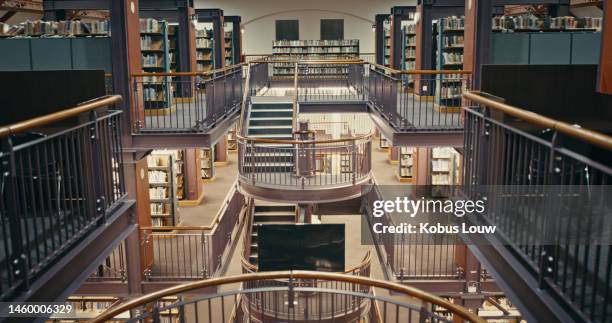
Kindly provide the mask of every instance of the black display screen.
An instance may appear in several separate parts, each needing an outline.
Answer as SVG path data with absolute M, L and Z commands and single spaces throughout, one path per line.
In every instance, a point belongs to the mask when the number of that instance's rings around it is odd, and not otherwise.
M 296 225 L 261 225 L 258 230 L 258 237 L 259 271 L 296 270 L 307 270 L 331 272 L 341 272 L 345 270 L 345 229 L 344 224 L 300 224 Z

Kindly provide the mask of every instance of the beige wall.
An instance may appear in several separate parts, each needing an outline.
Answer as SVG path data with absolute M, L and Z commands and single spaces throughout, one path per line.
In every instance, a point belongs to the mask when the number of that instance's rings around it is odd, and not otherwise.
M 275 20 L 284 19 L 299 19 L 299 27 L 300 39 L 320 39 L 320 19 L 344 19 L 344 39 L 360 39 L 360 53 L 374 53 L 374 35 L 372 28 L 375 14 L 388 14 L 392 6 L 401 6 L 416 5 L 416 0 L 401 1 L 395 0 L 246 0 L 195 0 L 195 8 L 219 8 L 223 10 L 225 15 L 241 15 L 245 30 L 243 37 L 243 46 L 245 54 L 271 54 L 271 46 L 275 36 Z

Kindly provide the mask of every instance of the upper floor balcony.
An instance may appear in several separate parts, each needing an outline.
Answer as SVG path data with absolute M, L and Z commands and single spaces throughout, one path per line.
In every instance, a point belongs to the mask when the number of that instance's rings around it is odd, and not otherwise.
M 128 200 L 125 190 L 122 160 L 121 123 L 122 112 L 112 109 L 122 98 L 118 96 L 107 96 L 83 103 L 75 107 L 5 126 L 0 128 L 2 180 L 0 206 L 0 216 L 2 220 L 2 230 L 0 234 L 0 295 L 3 300 L 56 300 L 67 292 L 75 290 L 84 278 L 83 273 L 93 272 L 95 267 L 122 239 L 134 229 L 131 207 L 134 201 Z
M 612 230 L 612 223 L 609 185 L 612 181 L 612 137 L 503 103 L 501 99 L 485 93 L 469 92 L 463 95 L 471 104 L 465 110 L 464 177 L 463 193 L 470 198 L 486 198 L 488 207 L 482 217 L 474 220 L 478 223 L 497 225 L 496 235 L 477 236 L 466 240 L 477 257 L 481 260 L 525 316 L 537 321 L 557 322 L 578 321 L 609 322 L 612 316 L 611 290 L 612 250 L 609 234 Z

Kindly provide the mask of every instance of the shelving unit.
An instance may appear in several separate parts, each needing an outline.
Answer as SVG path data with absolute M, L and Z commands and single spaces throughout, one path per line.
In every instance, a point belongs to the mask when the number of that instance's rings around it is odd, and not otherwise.
M 165 151 L 155 151 L 148 157 L 149 181 L 149 191 L 152 226 L 175 226 L 179 224 L 179 220 L 176 199 L 176 192 L 175 171 L 176 165 L 174 159 L 174 153 Z
M 400 182 L 415 182 L 415 167 L 414 160 L 416 149 L 413 147 L 400 147 L 399 156 L 399 165 L 397 177 Z
M 200 150 L 200 156 L 202 180 L 212 180 L 214 177 L 214 148 L 206 148 Z
M 169 72 L 175 72 L 179 71 L 180 61 L 180 48 L 178 45 L 179 25 L 176 23 L 168 23 L 168 48 Z M 174 91 L 178 91 L 178 87 L 173 89 L 173 96 L 176 97 L 179 95 Z M 179 77 L 173 77 L 172 79 L 175 83 L 179 81 Z
M 414 22 L 410 22 L 402 27 L 402 70 L 416 70 L 416 25 Z M 403 80 L 404 84 L 410 88 L 414 88 L 414 75 L 407 75 Z
M 232 27 L 233 25 L 230 23 L 225 23 L 224 26 L 224 40 L 225 62 L 225 66 L 229 66 L 235 64 L 234 59 L 234 51 L 236 50 L 233 41 L 233 33 L 234 31 Z
M 383 66 L 390 67 L 391 52 L 391 23 L 389 19 L 386 19 L 383 24 L 384 44 L 384 62 Z
M 340 173 L 344 174 L 348 173 L 352 173 L 351 161 L 352 155 L 348 153 L 343 153 L 342 155 L 341 153 L 340 166 Z
M 184 176 L 185 172 L 185 150 L 173 150 L 174 159 L 173 157 L 174 163 L 174 175 L 176 186 L 176 193 L 175 195 L 177 200 L 181 200 L 185 199 L 185 180 Z
M 170 72 L 170 62 L 174 55 L 170 55 L 170 48 L 168 34 L 168 25 L 166 21 L 160 20 L 150 19 L 140 19 L 142 63 L 143 72 Z M 143 78 L 143 90 L 145 114 L 168 114 L 172 107 L 172 94 L 171 77 L 163 77 L 155 76 Z
M 214 70 L 214 57 L 213 52 L 214 44 L 213 35 L 212 24 L 206 23 L 199 23 L 196 32 L 196 54 L 197 72 L 208 72 Z
M 326 59 L 355 58 L 359 58 L 359 40 L 355 39 L 346 39 L 344 40 L 317 40 L 273 41 L 273 57 L 280 59 L 294 58 L 301 59 Z M 346 76 L 348 72 L 347 67 L 334 67 L 330 68 L 325 65 L 309 65 L 308 72 L 310 75 L 314 74 L 328 76 Z M 273 67 L 273 72 L 274 76 L 293 76 L 294 70 L 294 64 L 290 63 L 276 63 Z
M 452 147 L 439 147 L 437 148 L 432 148 L 431 153 L 431 163 L 430 167 L 431 181 L 431 185 L 458 185 L 460 182 L 460 167 L 461 157 Z
M 227 146 L 228 151 L 235 152 L 237 151 L 237 136 L 236 136 L 238 129 L 237 130 L 238 126 L 237 124 L 229 130 L 227 136 Z
M 385 151 L 389 149 L 389 147 L 390 147 L 386 138 L 383 137 L 385 136 L 380 135 L 379 142 L 379 148 L 380 150 Z
M 175 307 L 167 310 L 160 311 L 160 323 L 177 323 L 181 322 L 180 317 L 180 307 Z M 162 297 L 157 303 L 158 307 L 160 308 L 172 305 L 181 300 L 177 297 Z
M 464 36 L 464 17 L 454 17 L 441 18 L 438 22 L 437 26 L 438 30 L 437 43 L 437 54 L 436 65 L 438 70 L 460 70 L 463 68 Z M 442 112 L 460 112 L 461 98 L 461 90 L 464 85 L 462 79 L 456 75 L 447 75 L 440 80 L 436 81 L 437 90 L 436 101 L 434 105 L 435 109 Z

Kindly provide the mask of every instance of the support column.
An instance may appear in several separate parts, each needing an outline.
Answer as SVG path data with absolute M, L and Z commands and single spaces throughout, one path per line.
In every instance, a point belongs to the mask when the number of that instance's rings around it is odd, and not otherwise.
M 467 71 L 472 71 L 472 89 L 480 89 L 480 78 L 481 68 L 483 64 L 488 64 L 490 57 L 490 49 L 492 29 L 492 20 L 493 6 L 491 0 L 466 0 L 465 7 L 464 53 L 464 58 L 463 69 Z
M 429 181 L 429 153 L 430 149 L 426 147 L 420 147 L 416 149 L 417 156 L 416 159 L 417 159 L 416 176 L 416 185 L 428 185 Z
M 389 163 L 394 165 L 399 163 L 399 147 L 397 147 L 393 146 L 389 148 L 388 159 L 388 161 Z
M 215 160 L 214 158 L 215 166 L 225 166 L 228 160 L 227 143 L 227 136 L 223 136 L 222 140 L 221 138 L 215 145 L 214 148 Z
M 388 15 L 384 14 L 379 14 L 375 16 L 375 62 L 380 65 L 384 65 L 384 49 L 385 45 L 384 26 L 384 22 Z
M 178 10 L 179 36 L 178 34 L 179 62 L 178 71 L 183 72 L 187 72 L 196 71 L 196 61 L 195 38 L 196 30 L 192 18 L 195 14 L 195 10 L 190 7 L 179 7 Z M 195 90 L 191 77 L 181 77 L 181 86 L 179 96 L 187 98 L 193 97 Z
M 132 146 L 132 138 L 131 134 L 135 121 L 131 112 L 131 105 L 137 102 L 141 103 L 134 109 L 143 110 L 142 100 L 135 100 L 134 91 L 130 78 L 130 74 L 141 72 L 140 29 L 138 0 L 109 0 L 110 6 L 110 23 L 112 27 L 111 45 L 112 57 L 112 68 L 113 88 L 115 92 L 123 97 L 123 103 L 116 106 L 124 111 L 122 132 L 125 188 L 129 198 L 138 200 L 137 181 L 141 174 L 137 169 L 136 162 L 146 163 L 146 160 L 136 161 L 132 152 L 128 152 Z M 125 240 L 128 278 L 128 289 L 130 294 L 142 294 L 141 284 L 142 278 L 142 271 L 140 243 L 139 234 L 131 235 Z M 136 205 L 136 213 L 139 217 L 147 212 L 150 216 L 149 204 L 145 205 Z M 146 193 L 148 202 L 148 187 Z
M 199 205 L 204 197 L 203 186 L 201 182 L 202 175 L 201 174 L 201 163 L 199 149 L 186 149 L 184 157 L 185 169 L 184 179 L 185 191 L 185 203 L 179 203 L 182 205 Z
M 599 69 L 598 88 L 599 92 L 612 95 L 612 3 L 609 1 L 604 1 L 604 16 L 602 32 L 602 39 L 600 59 Z

